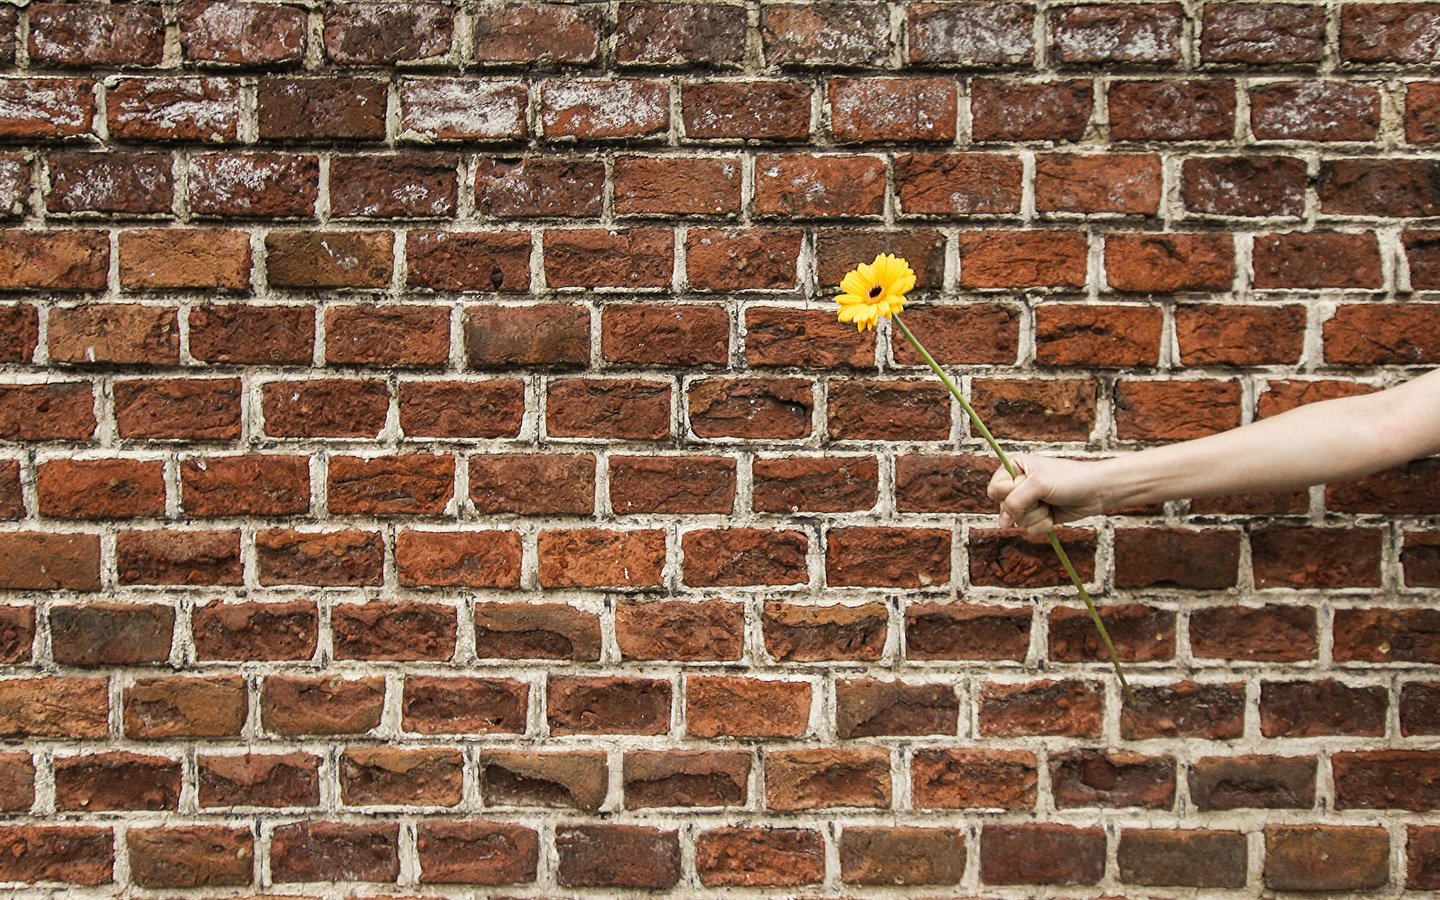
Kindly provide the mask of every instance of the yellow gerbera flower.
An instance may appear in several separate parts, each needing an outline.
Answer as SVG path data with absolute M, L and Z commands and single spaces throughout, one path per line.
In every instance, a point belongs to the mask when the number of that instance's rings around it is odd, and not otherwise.
M 905 260 L 890 254 L 879 254 L 871 264 L 861 264 L 845 276 L 840 287 L 843 292 L 834 299 L 840 306 L 838 317 L 840 322 L 856 322 L 858 332 L 874 328 L 881 315 L 887 318 L 902 311 L 907 293 L 915 287 L 916 276 Z

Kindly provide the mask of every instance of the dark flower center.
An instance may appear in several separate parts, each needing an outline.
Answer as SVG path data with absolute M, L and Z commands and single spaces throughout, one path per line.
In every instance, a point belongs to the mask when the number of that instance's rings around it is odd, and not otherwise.
M 870 299 L 877 299 L 882 293 L 882 286 L 878 285 L 874 285 L 870 290 L 868 295 Z

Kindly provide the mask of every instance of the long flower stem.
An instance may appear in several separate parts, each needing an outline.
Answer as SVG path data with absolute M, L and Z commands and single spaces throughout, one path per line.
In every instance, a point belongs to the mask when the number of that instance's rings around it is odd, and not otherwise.
M 1019 472 L 986 426 L 955 384 L 903 322 L 899 315 L 895 314 L 891 317 L 903 335 L 960 404 L 971 422 L 993 450 L 1008 473 L 1013 477 L 1019 476 Z M 1058 557 L 1063 567 L 1084 603 L 1109 655 L 1109 659 L 1118 677 L 1126 700 L 1133 704 L 1134 698 L 1127 681 L 1116 650 L 1100 615 L 1063 547 L 1054 531 L 1050 530 L 1046 534 L 1048 541 Z

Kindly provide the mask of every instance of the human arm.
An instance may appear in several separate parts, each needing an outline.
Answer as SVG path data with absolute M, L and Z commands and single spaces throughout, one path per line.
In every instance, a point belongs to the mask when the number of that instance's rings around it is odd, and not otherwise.
M 1126 507 L 1183 498 L 1278 491 L 1355 478 L 1440 452 L 1440 369 L 1388 390 L 1305 405 L 1242 427 L 1201 438 L 1096 461 L 1078 461 L 1019 454 L 1012 458 L 1023 475 L 1013 479 L 1003 468 L 996 471 L 989 487 L 989 496 L 1001 504 L 1000 521 L 1040 535 L 1057 524 Z

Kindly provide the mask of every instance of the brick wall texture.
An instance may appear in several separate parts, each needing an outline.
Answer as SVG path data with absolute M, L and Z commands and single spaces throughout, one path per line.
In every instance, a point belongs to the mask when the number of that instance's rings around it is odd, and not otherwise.
M 1440 459 L 1295 494 L 1168 503 L 1061 530 L 1128 663 L 1138 702 L 1126 707 L 1089 623 L 1044 542 L 999 530 L 983 489 L 995 462 L 942 389 L 892 331 L 840 327 L 832 299 L 844 271 L 884 250 L 906 256 L 920 277 L 907 317 L 1012 449 L 1095 457 L 1211 433 L 1323 398 L 1376 390 L 1440 362 L 1440 2 L 310 2 L 167 1 L 0 4 L 0 889 L 13 896 L 452 896 L 974 896 L 1397 894 L 1440 889 Z

